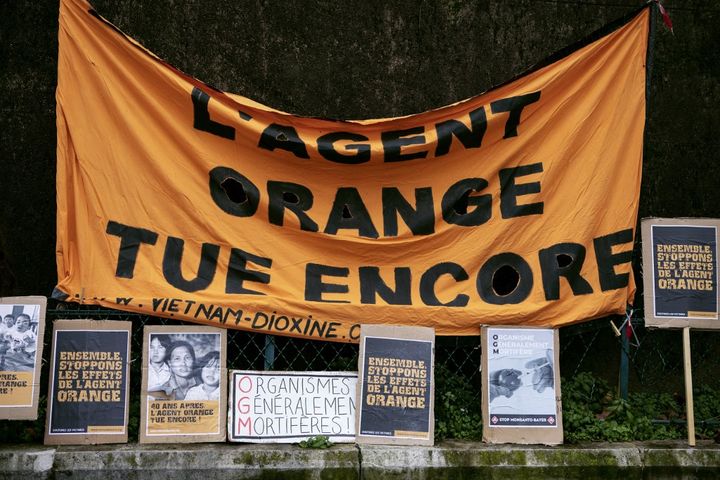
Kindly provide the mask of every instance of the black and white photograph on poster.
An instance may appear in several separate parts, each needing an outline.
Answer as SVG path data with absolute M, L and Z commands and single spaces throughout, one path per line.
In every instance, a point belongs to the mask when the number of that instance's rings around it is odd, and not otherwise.
M 23 372 L 29 372 L 33 370 L 35 363 L 35 356 L 37 349 L 40 305 L 0 305 L 0 351 L 0 371 Z
M 554 332 L 550 329 L 532 329 L 492 328 L 488 327 L 484 354 L 487 355 L 488 377 L 489 427 L 555 427 L 557 423 L 557 410 L 555 381 L 554 348 Z
M 221 333 L 174 333 L 151 333 L 149 339 L 146 388 L 149 396 L 155 399 L 170 400 L 220 400 L 221 369 L 225 367 L 221 362 Z

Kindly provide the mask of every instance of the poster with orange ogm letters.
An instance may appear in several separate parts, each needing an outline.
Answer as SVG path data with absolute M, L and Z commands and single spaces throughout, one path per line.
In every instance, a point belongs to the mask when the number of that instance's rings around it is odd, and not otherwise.
M 139 438 L 141 443 L 180 443 L 225 441 L 227 386 L 226 351 L 226 330 L 204 326 L 146 326 L 144 330 L 142 394 L 141 399 L 141 426 Z
M 228 434 L 230 442 L 267 443 L 294 443 L 306 441 L 313 437 L 325 436 L 334 443 L 355 441 L 355 431 L 357 372 L 324 371 L 312 372 L 282 371 L 254 371 L 234 370 L 229 372 L 231 384 L 228 417 Z

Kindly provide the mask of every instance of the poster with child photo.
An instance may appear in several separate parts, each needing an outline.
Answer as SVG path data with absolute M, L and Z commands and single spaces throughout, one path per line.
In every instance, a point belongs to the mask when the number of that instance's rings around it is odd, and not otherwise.
M 11 297 L 0 298 L 0 419 L 32 420 L 37 419 L 40 373 L 45 322 L 46 298 L 37 296 Z
M 226 403 L 227 393 L 226 346 L 226 330 L 211 327 L 193 326 L 146 326 L 144 332 L 140 443 L 208 442 L 225 440 Z

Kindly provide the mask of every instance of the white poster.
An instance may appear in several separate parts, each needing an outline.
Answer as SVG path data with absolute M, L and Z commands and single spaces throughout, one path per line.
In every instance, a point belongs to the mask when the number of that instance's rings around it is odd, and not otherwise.
M 230 395 L 228 411 L 228 433 L 230 441 L 260 443 L 295 443 L 316 436 L 327 436 L 331 442 L 355 442 L 355 425 L 357 372 L 282 372 L 260 371 L 230 371 Z
M 556 427 L 558 421 L 555 383 L 554 346 L 554 329 L 517 328 L 487 328 L 485 351 L 488 362 L 488 377 L 489 427 Z

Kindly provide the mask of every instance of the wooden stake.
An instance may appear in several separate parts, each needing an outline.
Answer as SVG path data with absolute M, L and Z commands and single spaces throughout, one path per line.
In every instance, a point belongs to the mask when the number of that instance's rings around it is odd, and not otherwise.
M 684 367 L 685 382 L 686 404 L 686 410 L 688 437 L 688 442 L 689 446 L 693 447 L 696 445 L 695 432 L 693 398 L 691 363 L 690 336 L 690 327 L 683 327 L 683 345 Z

